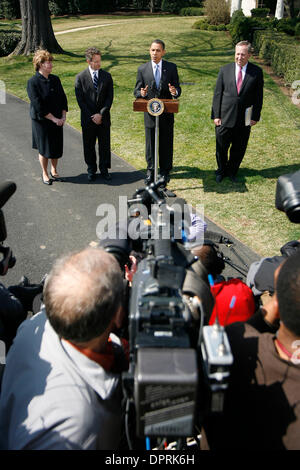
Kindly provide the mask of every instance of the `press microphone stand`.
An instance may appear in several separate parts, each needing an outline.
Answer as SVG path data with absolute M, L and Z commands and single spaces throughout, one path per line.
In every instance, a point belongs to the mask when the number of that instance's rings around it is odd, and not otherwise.
M 179 101 L 175 99 L 161 99 L 156 97 L 148 100 L 141 98 L 137 98 L 133 103 L 133 110 L 147 112 L 155 117 L 155 140 L 154 163 L 154 183 L 156 183 L 158 179 L 158 159 L 159 137 L 159 118 L 162 113 L 177 113 L 179 106 Z M 176 197 L 176 194 L 165 187 L 160 189 L 164 196 L 169 197 Z

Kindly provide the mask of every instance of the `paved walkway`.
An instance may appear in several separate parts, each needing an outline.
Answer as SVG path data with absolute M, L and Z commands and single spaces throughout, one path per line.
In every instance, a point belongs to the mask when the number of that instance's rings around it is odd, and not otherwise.
M 130 198 L 137 188 L 143 187 L 144 174 L 128 164 L 118 156 L 112 153 L 112 182 L 106 183 L 100 177 L 93 183 L 88 183 L 83 157 L 81 133 L 67 124 L 64 129 L 64 154 L 59 164 L 59 172 L 67 178 L 65 183 L 55 183 L 51 186 L 44 185 L 41 180 L 41 171 L 36 151 L 31 149 L 31 123 L 28 103 L 11 95 L 6 95 L 6 104 L 0 104 L 1 123 L 0 134 L 1 147 L 0 152 L 1 165 L 0 174 L 0 182 L 11 180 L 17 184 L 17 190 L 4 207 L 8 236 L 5 243 L 11 247 L 17 259 L 16 267 L 12 268 L 3 281 L 8 285 L 15 283 L 23 274 L 27 275 L 33 282 L 37 282 L 51 267 L 55 259 L 63 253 L 79 249 L 98 242 L 97 227 L 102 215 L 98 211 L 102 203 L 109 204 L 115 209 L 116 218 L 119 213 L 120 196 Z M 223 244 L 219 246 L 225 255 L 230 258 L 232 262 L 245 271 L 251 262 L 259 258 L 252 251 L 210 220 L 206 219 L 209 230 L 220 234 L 232 240 L 234 244 L 229 247 Z M 240 271 L 229 267 L 225 270 L 227 276 L 243 276 Z
M 73 32 L 85 30 L 99 28 L 104 27 L 113 26 L 117 24 L 121 24 L 132 21 L 132 20 L 123 20 L 119 21 L 116 21 L 112 23 L 103 23 L 103 24 L 87 26 L 69 29 L 67 30 L 59 31 L 55 32 L 55 36 L 60 35 L 61 35 Z M 137 21 L 143 20 L 146 18 L 140 18 L 142 19 L 135 18 L 134 20 Z

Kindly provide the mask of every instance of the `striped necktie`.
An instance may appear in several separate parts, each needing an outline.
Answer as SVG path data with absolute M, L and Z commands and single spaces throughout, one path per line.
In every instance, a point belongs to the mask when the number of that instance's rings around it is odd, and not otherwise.
M 95 71 L 93 73 L 93 82 L 95 90 L 99 89 L 98 88 L 98 73 L 99 72 Z
M 155 80 L 157 89 L 159 88 L 160 80 L 160 78 L 159 65 L 156 65 L 155 76 Z

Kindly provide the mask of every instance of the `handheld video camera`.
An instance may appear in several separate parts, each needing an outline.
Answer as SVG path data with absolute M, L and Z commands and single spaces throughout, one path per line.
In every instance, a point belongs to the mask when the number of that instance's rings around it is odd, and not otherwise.
M 4 215 L 2 209 L 2 208 L 13 194 L 16 190 L 16 184 L 13 182 L 7 182 L 0 185 L 0 252 L 2 256 L 0 263 L 0 275 L 4 276 L 10 268 L 11 268 L 15 265 L 16 261 L 15 257 L 13 255 L 11 248 L 3 246 L 3 242 L 7 239 L 7 233 Z
M 107 237 L 100 241 L 100 246 L 116 256 L 121 264 L 125 262 L 132 250 L 142 252 L 142 259 L 139 263 L 130 288 L 128 328 L 130 352 L 129 370 L 123 374 L 123 386 L 128 403 L 134 405 L 136 436 L 157 438 L 170 437 L 191 437 L 195 435 L 195 426 L 200 426 L 204 413 L 222 412 L 224 393 L 227 387 L 230 367 L 233 361 L 229 343 L 224 328 L 217 324 L 208 327 L 208 322 L 214 303 L 208 280 L 208 274 L 204 267 L 185 245 L 185 233 L 188 229 L 183 222 L 183 213 L 179 218 L 172 206 L 168 205 L 159 190 L 161 180 L 141 190 L 137 190 L 132 199 L 128 201 L 129 222 L 118 231 L 124 236 L 114 240 Z M 140 236 L 134 240 L 130 238 L 130 224 L 139 218 Z M 148 211 L 151 206 L 151 211 L 146 220 L 136 208 L 143 203 Z

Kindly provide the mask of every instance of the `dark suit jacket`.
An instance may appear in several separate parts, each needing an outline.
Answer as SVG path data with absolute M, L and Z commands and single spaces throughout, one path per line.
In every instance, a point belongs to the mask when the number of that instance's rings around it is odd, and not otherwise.
M 172 96 L 169 91 L 169 83 L 175 87 L 178 93 L 177 98 L 181 95 L 181 88 L 179 84 L 179 80 L 177 66 L 173 63 L 162 60 L 162 71 L 160 84 L 158 89 L 157 89 L 153 72 L 151 60 L 138 68 L 136 83 L 134 91 L 134 96 L 137 98 L 142 98 L 140 90 L 148 85 L 148 93 L 145 99 L 151 99 L 155 97 L 163 99 L 172 99 Z M 144 116 L 145 127 L 155 127 L 155 117 L 146 112 Z M 164 113 L 161 117 L 163 116 L 173 122 L 175 116 L 171 113 Z
M 255 121 L 259 121 L 263 102 L 263 73 L 261 68 L 249 62 L 248 63 L 246 72 L 239 95 L 237 91 L 235 73 L 235 63 L 228 64 L 221 68 L 217 80 L 213 100 L 211 119 L 221 118 L 223 127 L 228 127 L 243 126 L 245 122 L 245 109 L 253 105 L 252 115 L 251 119 Z
M 67 99 L 60 80 L 58 76 L 50 74 L 47 80 L 40 72 L 36 72 L 36 74 L 27 81 L 27 91 L 30 101 L 30 115 L 32 119 L 42 121 L 47 113 L 52 113 L 55 117 L 60 118 L 62 117 L 62 111 L 64 110 L 68 111 L 68 106 Z
M 95 90 L 89 68 L 87 68 L 76 76 L 75 83 L 75 93 L 78 104 L 81 110 L 81 123 L 82 127 L 85 127 L 91 123 L 91 116 L 99 112 L 102 116 L 102 125 L 110 125 L 110 110 L 113 100 L 113 82 L 111 74 L 101 69 L 99 71 L 98 91 Z

